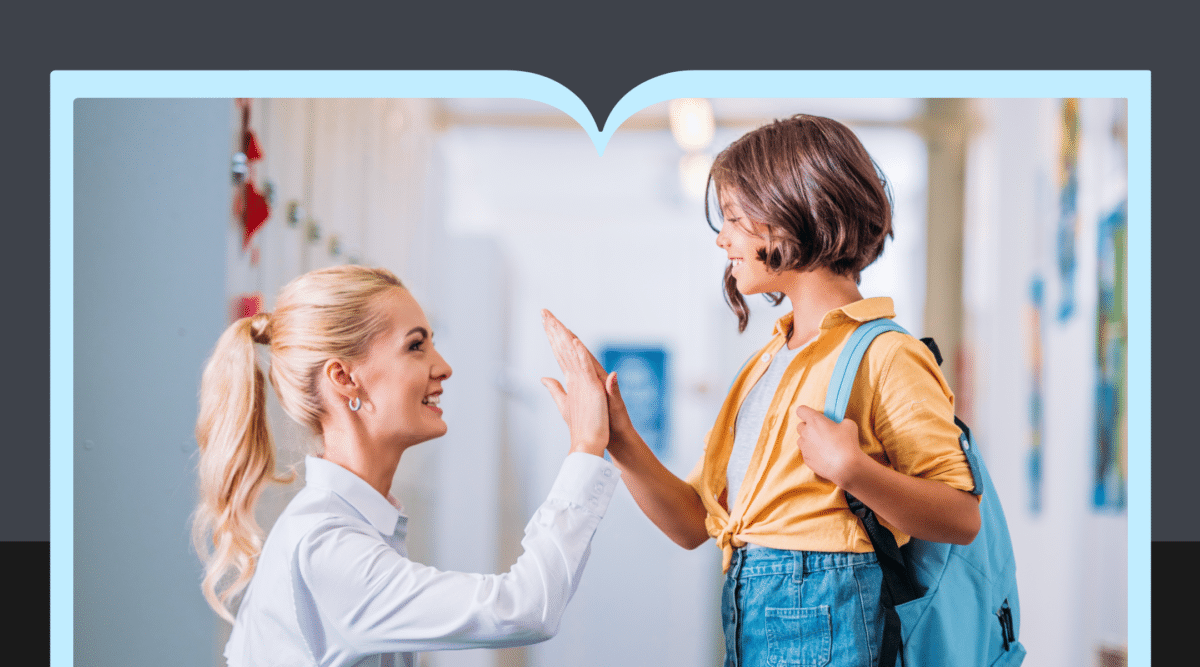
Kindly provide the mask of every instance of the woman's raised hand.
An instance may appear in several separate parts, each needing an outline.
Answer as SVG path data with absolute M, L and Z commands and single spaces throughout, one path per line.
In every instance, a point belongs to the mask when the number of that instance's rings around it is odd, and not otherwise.
M 563 355 L 568 354 L 576 343 L 583 348 L 591 364 L 592 369 L 598 379 L 604 383 L 608 401 L 610 449 L 621 446 L 628 440 L 638 437 L 620 393 L 618 379 L 615 372 L 607 373 L 601 364 L 579 339 L 549 311 L 543 309 L 543 324 L 555 355 L 561 368 L 563 364 Z
M 602 367 L 598 376 L 596 370 L 598 363 L 582 343 L 553 318 L 547 311 L 543 311 L 543 321 L 556 359 L 564 374 L 566 388 L 553 378 L 542 378 L 543 385 L 547 387 L 570 431 L 571 452 L 584 452 L 601 456 L 608 444 L 610 433 L 606 380 L 615 379 L 604 376 Z

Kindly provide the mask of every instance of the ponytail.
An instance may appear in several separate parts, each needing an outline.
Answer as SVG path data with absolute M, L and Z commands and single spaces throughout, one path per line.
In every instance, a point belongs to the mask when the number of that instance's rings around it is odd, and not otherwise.
M 234 322 L 220 337 L 203 373 L 200 392 L 200 407 L 195 434 L 200 449 L 199 472 L 199 503 L 193 521 L 193 542 L 205 565 L 202 589 L 207 601 L 219 615 L 232 623 L 234 619 L 228 602 L 246 588 L 251 578 L 262 543 L 262 531 L 254 515 L 254 505 L 267 480 L 286 483 L 292 480 L 275 474 L 275 448 L 268 429 L 265 401 L 265 378 L 257 363 L 255 343 L 270 343 L 270 315 L 261 313 Z

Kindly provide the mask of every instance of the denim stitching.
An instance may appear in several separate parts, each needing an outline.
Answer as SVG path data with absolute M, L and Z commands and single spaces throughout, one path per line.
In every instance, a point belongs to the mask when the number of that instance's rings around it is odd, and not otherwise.
M 868 604 L 863 592 L 863 583 L 859 576 L 860 572 L 860 568 L 853 568 L 852 571 L 858 593 L 860 605 L 861 618 L 864 635 L 869 657 L 869 664 L 874 665 L 877 661 L 873 648 L 873 639 L 870 632 L 871 625 L 867 616 L 868 612 Z

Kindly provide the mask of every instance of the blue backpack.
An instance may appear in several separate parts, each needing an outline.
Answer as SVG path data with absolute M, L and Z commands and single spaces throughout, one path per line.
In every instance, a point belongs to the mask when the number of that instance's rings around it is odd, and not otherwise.
M 968 428 L 956 416 L 955 421 L 962 432 L 958 438 L 974 477 L 974 495 L 983 495 L 980 507 L 981 527 L 973 543 L 964 546 L 911 539 L 904 547 L 898 548 L 893 534 L 879 523 L 872 511 L 850 494 L 845 494 L 852 510 L 858 515 L 870 536 L 884 574 L 881 595 L 886 616 L 880 666 L 929 667 L 1017 667 L 1027 652 L 1017 639 L 1020 619 L 1012 544 L 1000 502 Z M 865 322 L 853 333 L 839 357 L 828 390 L 824 414 L 836 423 L 842 421 L 862 356 L 875 337 L 887 331 L 908 332 L 888 318 Z M 921 339 L 932 351 L 940 366 L 941 356 L 931 338 Z

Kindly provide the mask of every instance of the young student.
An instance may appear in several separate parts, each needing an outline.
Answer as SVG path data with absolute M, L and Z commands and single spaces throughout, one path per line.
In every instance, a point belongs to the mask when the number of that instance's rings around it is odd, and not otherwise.
M 827 384 L 843 344 L 861 322 L 894 315 L 890 298 L 863 298 L 858 289 L 859 274 L 880 255 L 893 227 L 886 182 L 854 133 L 831 119 L 800 115 L 755 129 L 736 141 L 716 157 L 709 176 L 720 208 L 717 244 L 729 256 L 724 278 L 725 294 L 743 332 L 749 316 L 743 295 L 764 294 L 792 308 L 776 322 L 772 338 L 739 372 L 706 440 L 705 453 L 685 482 L 664 468 L 631 425 L 615 377 L 606 378 L 611 422 L 609 452 L 632 495 L 646 515 L 675 542 L 691 550 L 712 537 L 722 551 L 725 576 L 722 605 L 727 667 L 790 665 L 878 666 L 883 622 L 880 592 L 882 575 L 868 535 L 847 505 L 846 491 L 870 506 L 902 545 L 910 536 L 951 543 L 970 544 L 980 527 L 979 509 L 953 417 L 953 396 L 930 351 L 918 340 L 897 332 L 884 333 L 867 349 L 844 420 L 838 425 L 822 415 Z M 568 354 L 577 340 L 559 321 L 548 317 L 547 331 L 556 354 Z M 592 357 L 599 378 L 605 374 Z
M 389 488 L 402 455 L 409 447 L 442 436 L 447 430 L 438 401 L 452 369 L 433 346 L 433 332 L 419 305 L 394 275 L 383 269 L 341 266 L 306 273 L 282 288 L 275 311 L 237 320 L 221 336 L 203 374 L 198 424 L 200 498 L 193 533 L 206 566 L 202 589 L 213 609 L 234 626 L 224 653 L 230 667 L 305 666 L 412 667 L 415 651 L 526 645 L 551 638 L 579 582 L 594 532 L 605 512 L 620 474 L 601 457 L 609 437 L 605 391 L 583 346 L 558 350 L 567 388 L 553 396 L 570 430 L 570 451 L 547 498 L 526 527 L 522 554 L 510 572 L 500 575 L 445 572 L 409 560 L 406 547 L 407 518 Z M 254 504 L 265 481 L 276 477 L 274 447 L 267 429 L 264 377 L 256 362 L 256 343 L 270 346 L 270 378 L 286 413 L 321 436 L 321 453 L 305 458 L 306 483 L 277 520 L 264 544 L 254 517 Z M 236 621 L 226 605 L 241 592 Z

